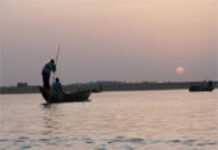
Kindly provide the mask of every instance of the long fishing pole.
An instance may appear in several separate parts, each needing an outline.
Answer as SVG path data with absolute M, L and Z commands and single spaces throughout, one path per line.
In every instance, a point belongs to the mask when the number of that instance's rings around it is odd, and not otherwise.
M 55 58 L 56 68 L 58 65 L 58 60 L 60 53 L 60 44 L 58 44 L 57 49 L 56 60 Z M 57 68 L 56 69 L 57 71 Z
M 60 53 L 60 44 L 58 44 L 57 48 L 56 59 L 55 57 L 56 70 L 54 74 L 54 78 L 53 79 L 55 80 L 57 72 L 58 65 L 58 61 Z
M 4 46 L 3 46 L 1 47 L 0 48 L 0 59 L 1 57 L 0 64 L 1 62 L 0 67 L 0 73 L 1 71 L 0 76 L 0 86 L 2 86 L 3 88 L 4 84 Z

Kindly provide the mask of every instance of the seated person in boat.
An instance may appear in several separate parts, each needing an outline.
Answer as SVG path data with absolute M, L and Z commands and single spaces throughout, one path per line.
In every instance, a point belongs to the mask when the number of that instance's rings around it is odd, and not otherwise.
M 51 59 L 50 62 L 49 62 L 46 64 L 45 65 L 43 68 L 42 72 L 43 86 L 44 88 L 49 89 L 50 89 L 50 78 L 51 72 L 55 72 L 56 71 L 56 67 L 54 59 Z
M 63 97 L 64 91 L 63 93 L 62 84 L 60 82 L 59 78 L 56 78 L 52 85 L 51 92 L 51 99 L 54 100 L 61 100 Z

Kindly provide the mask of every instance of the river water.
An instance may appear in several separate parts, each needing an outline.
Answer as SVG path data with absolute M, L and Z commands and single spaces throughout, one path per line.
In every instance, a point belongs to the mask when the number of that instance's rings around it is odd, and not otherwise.
M 26 149 L 35 150 L 72 150 L 70 149 L 79 150 L 214 150 L 218 149 L 218 90 L 211 93 L 190 93 L 185 90 L 174 90 L 170 91 L 151 91 L 129 92 L 108 92 L 91 95 L 91 102 L 79 103 L 70 103 L 45 105 L 42 97 L 38 94 L 16 95 L 0 95 L 0 150 L 22 150 Z

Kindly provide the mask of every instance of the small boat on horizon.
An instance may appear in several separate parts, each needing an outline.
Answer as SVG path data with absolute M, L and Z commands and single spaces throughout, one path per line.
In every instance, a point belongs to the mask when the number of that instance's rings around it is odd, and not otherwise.
M 198 84 L 194 84 L 189 87 L 189 91 L 192 92 L 212 92 L 213 91 L 215 87 L 214 88 L 214 83 L 211 81 L 207 81 L 209 82 L 203 82 Z
M 91 94 L 91 91 L 90 90 L 80 91 L 69 93 L 63 93 L 62 98 L 60 99 L 52 99 L 51 96 L 50 91 L 49 91 L 46 89 L 42 87 L 39 87 L 39 89 L 43 98 L 44 98 L 47 103 L 57 103 L 72 102 L 85 102 L 90 101 L 89 98 Z

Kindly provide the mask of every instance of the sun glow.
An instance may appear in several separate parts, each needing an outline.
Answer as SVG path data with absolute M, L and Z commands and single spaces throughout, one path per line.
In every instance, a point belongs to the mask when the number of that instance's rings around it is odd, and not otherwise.
M 179 65 L 176 69 L 176 74 L 178 75 L 182 75 L 186 72 L 185 71 L 184 67 L 180 66 Z

